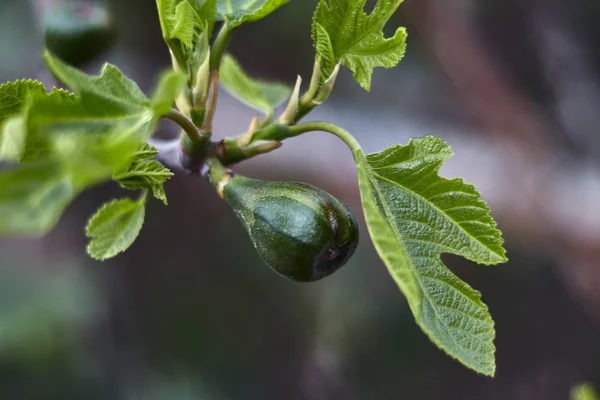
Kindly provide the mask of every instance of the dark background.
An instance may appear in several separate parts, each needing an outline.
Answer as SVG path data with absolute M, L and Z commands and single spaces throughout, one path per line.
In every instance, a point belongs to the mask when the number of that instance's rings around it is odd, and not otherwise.
M 433 133 L 449 142 L 457 155 L 441 169 L 445 177 L 461 176 L 478 186 L 504 233 L 510 261 L 505 265 L 482 267 L 455 257 L 444 256 L 447 266 L 482 293 L 496 323 L 497 373 L 493 380 L 468 370 L 434 347 L 415 324 L 405 300 L 374 251 L 362 224 L 362 241 L 353 259 L 341 271 L 315 284 L 296 284 L 280 277 L 263 264 L 231 210 L 199 179 L 179 175 L 167 184 L 170 207 L 151 202 L 141 236 L 130 250 L 110 262 L 98 263 L 86 258 L 83 226 L 101 202 L 124 194 L 113 183 L 87 192 L 72 205 L 51 234 L 36 240 L 0 238 L 0 399 L 200 399 L 205 400 L 324 399 L 525 399 L 564 400 L 573 386 L 586 380 L 600 386 L 600 41 L 600 2 L 591 0 L 407 0 L 386 29 L 407 26 L 409 37 L 407 56 L 395 70 L 376 70 L 370 94 L 364 92 L 344 70 L 332 98 L 309 119 L 327 119 L 350 130 L 368 152 Z M 293 0 L 272 17 L 239 30 L 230 49 L 252 75 L 293 83 L 298 73 L 308 81 L 314 57 L 310 36 L 311 15 L 317 0 Z M 238 166 L 237 171 L 254 177 L 305 181 L 316 185 L 345 201 L 363 221 L 351 155 L 339 141 L 323 133 L 314 133 L 286 142 L 282 150 Z M 159 30 L 154 1 L 148 0 L 108 0 L 119 34 L 118 44 L 89 70 L 95 73 L 105 59 L 114 63 L 149 92 L 159 72 L 169 66 L 169 58 Z M 39 56 L 42 46 L 33 0 L 0 0 L 0 81 L 31 77 L 48 80 Z M 217 117 L 216 137 L 232 136 L 245 129 L 254 113 L 223 93 Z M 171 125 L 165 124 L 160 134 L 176 134 Z

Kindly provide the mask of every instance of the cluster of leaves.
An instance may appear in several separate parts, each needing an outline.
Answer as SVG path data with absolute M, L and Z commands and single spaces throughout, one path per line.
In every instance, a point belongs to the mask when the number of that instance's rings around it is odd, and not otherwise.
M 179 92 L 185 83 L 182 75 L 171 71 L 162 76 L 153 98 L 148 98 L 135 83 L 127 78 L 115 67 L 107 65 L 99 77 L 92 77 L 68 66 L 46 51 L 44 58 L 51 71 L 75 93 L 57 89 L 48 94 L 40 82 L 29 80 L 16 81 L 0 86 L 0 122 L 3 128 L 0 138 L 0 159 L 7 161 L 19 161 L 18 165 L 3 170 L 0 174 L 0 233 L 16 235 L 37 235 L 47 233 L 55 224 L 66 207 L 82 191 L 105 181 L 116 180 L 125 188 L 151 190 L 159 200 L 167 202 L 162 184 L 173 175 L 166 167 L 152 159 L 158 152 L 145 143 L 158 121 L 171 107 L 175 94 Z M 114 220 L 130 212 L 127 201 L 118 210 L 112 207 L 110 217 Z M 96 258 L 103 259 L 113 255 L 109 249 L 92 252 Z M 109 216 L 105 206 L 92 220 L 105 219 Z M 144 195 L 138 205 L 142 208 L 146 199 Z M 115 236 L 121 232 L 108 232 Z M 98 249 L 98 245 L 91 243 L 93 248 Z
M 173 174 L 155 159 L 158 151 L 145 143 L 163 115 L 181 123 L 186 138 L 200 146 L 210 137 L 211 122 L 217 81 L 234 96 L 267 116 L 262 123 L 256 117 L 245 134 L 208 148 L 222 152 L 207 155 L 227 165 L 279 148 L 281 140 L 309 131 L 324 130 L 339 136 L 350 148 L 356 162 L 363 208 L 369 231 L 376 248 L 406 298 L 419 326 L 440 348 L 470 368 L 487 375 L 495 374 L 494 323 L 478 292 L 454 275 L 441 261 L 441 253 L 454 253 L 481 264 L 491 265 L 506 261 L 501 234 L 476 189 L 459 179 L 448 180 L 437 175 L 440 167 L 452 154 L 449 146 L 439 138 L 426 137 L 367 156 L 349 133 L 329 123 L 297 123 L 330 95 L 341 64 L 353 71 L 355 80 L 368 91 L 375 67 L 393 68 L 404 56 L 406 33 L 402 27 L 389 39 L 381 31 L 403 0 L 378 0 L 370 13 L 365 12 L 366 0 L 320 0 L 314 15 L 312 33 L 316 55 L 315 68 L 308 91 L 300 98 L 300 79 L 293 90 L 282 84 L 252 79 L 225 49 L 230 36 L 242 24 L 261 20 L 290 0 L 156 0 L 164 37 L 173 57 L 173 71 L 163 74 L 152 97 L 148 97 L 116 68 L 107 64 L 99 77 L 89 77 L 45 53 L 46 63 L 55 76 L 75 93 L 55 89 L 49 94 L 38 81 L 20 81 L 0 86 L 0 159 L 22 163 L 0 172 L 0 234 L 43 234 L 52 228 L 67 205 L 82 190 L 111 179 L 127 189 L 143 190 L 137 201 L 128 198 L 107 203 L 90 220 L 86 233 L 93 239 L 87 249 L 93 257 L 104 260 L 126 250 L 134 241 L 142 228 L 148 192 L 167 204 L 163 183 Z M 289 98 L 287 107 L 279 118 L 273 118 L 276 108 Z M 218 37 L 210 44 L 214 24 L 222 22 Z M 175 102 L 179 111 L 171 109 Z

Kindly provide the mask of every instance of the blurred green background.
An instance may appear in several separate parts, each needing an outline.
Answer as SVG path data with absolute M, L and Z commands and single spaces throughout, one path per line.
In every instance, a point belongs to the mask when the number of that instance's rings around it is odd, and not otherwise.
M 202 180 L 179 175 L 167 184 L 170 207 L 151 202 L 141 237 L 128 252 L 107 263 L 92 262 L 85 254 L 84 224 L 102 201 L 124 194 L 113 184 L 85 193 L 72 205 L 51 234 L 37 240 L 0 238 L 0 399 L 93 399 L 253 400 L 524 399 L 564 400 L 573 386 L 586 380 L 600 386 L 600 63 L 600 2 L 585 0 L 406 0 L 387 30 L 406 25 L 409 35 L 408 55 L 395 70 L 376 70 L 370 94 L 363 91 L 344 70 L 332 98 L 309 119 L 328 119 L 351 131 L 368 152 L 433 133 L 450 143 L 457 154 L 441 171 L 447 177 L 461 176 L 479 187 L 505 235 L 510 263 L 485 268 L 452 256 L 444 260 L 455 273 L 482 292 L 496 323 L 497 374 L 494 380 L 472 373 L 434 347 L 415 324 L 405 300 L 374 251 L 362 222 L 362 242 L 350 263 L 335 274 L 315 284 L 295 284 L 273 273 L 259 258 L 234 214 Z M 294 0 L 267 20 L 240 28 L 230 49 L 252 75 L 293 83 L 297 74 L 309 79 L 314 56 L 310 36 L 311 15 L 317 0 Z M 281 150 L 236 167 L 237 171 L 259 178 L 296 180 L 316 184 L 347 203 L 362 218 L 351 153 L 334 138 L 316 132 L 287 142 Z M 153 0 L 113 0 L 105 2 L 115 19 L 119 42 L 88 70 L 95 73 L 105 60 L 115 63 L 147 92 L 170 61 L 160 33 Z M 40 5 L 52 0 L 0 0 L 0 82 L 29 77 L 50 81 L 41 59 Z M 222 93 L 216 124 L 217 137 L 233 136 L 247 127 L 254 113 Z M 176 135 L 174 127 L 165 123 L 159 135 Z

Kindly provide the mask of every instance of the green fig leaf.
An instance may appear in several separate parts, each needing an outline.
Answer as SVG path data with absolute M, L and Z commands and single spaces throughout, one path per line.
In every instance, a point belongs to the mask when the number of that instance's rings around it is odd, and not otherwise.
M 151 187 L 152 192 L 154 197 L 165 205 L 168 205 L 168 201 L 166 193 L 163 184 L 156 184 Z
M 411 141 L 405 146 L 395 146 L 378 153 L 366 156 L 360 151 L 355 152 L 358 169 L 360 191 L 366 220 L 371 237 L 379 254 L 407 299 L 417 323 L 436 345 L 468 367 L 482 374 L 493 376 L 495 372 L 494 324 L 486 306 L 480 299 L 480 294 L 454 275 L 440 260 L 441 253 L 455 254 L 481 264 L 490 265 L 507 261 L 501 234 L 490 214 L 489 209 L 473 186 L 466 184 L 460 179 L 447 180 L 437 174 L 440 167 L 452 154 L 450 147 L 440 139 L 431 136 Z
M 159 152 L 153 152 L 153 147 L 146 145 L 147 147 L 141 149 L 133 156 L 131 164 L 125 169 L 113 175 L 113 180 L 119 183 L 125 188 L 132 190 L 146 189 L 152 192 L 155 198 L 161 201 L 166 205 L 168 204 L 166 195 L 163 184 L 174 175 L 171 171 L 158 161 L 153 160 L 149 160 L 148 154 L 154 156 Z
M 174 175 L 171 171 L 158 161 L 151 160 L 134 163 L 126 170 L 114 175 L 113 180 L 117 181 L 124 187 L 131 190 L 148 189 L 158 194 L 156 198 L 166 203 L 165 198 L 167 194 L 163 194 L 164 190 L 160 190 L 157 186 L 161 186 Z
M 160 184 L 164 183 L 172 177 L 173 173 L 161 163 L 155 160 L 151 160 L 133 164 L 128 170 L 119 173 L 114 176 L 114 179 L 126 187 L 132 189 L 138 189 L 148 187 L 156 184 Z
M 43 57 L 49 70 L 53 73 L 58 80 L 64 83 L 80 96 L 84 93 L 91 97 L 100 99 L 124 110 L 138 110 L 150 107 L 150 101 L 136 83 L 124 76 L 118 68 L 110 64 L 105 64 L 101 73 L 99 76 L 90 76 L 64 63 L 48 51 L 45 51 Z
M 129 162 L 129 156 L 141 147 L 136 137 L 118 132 L 114 134 L 99 136 L 71 135 L 67 134 L 54 136 L 47 141 L 50 150 L 45 158 L 0 170 L 0 234 L 35 236 L 44 234 L 51 230 L 68 204 L 83 190 L 108 179 L 112 176 L 113 171 L 121 169 Z
M 130 159 L 132 163 L 152 159 L 158 155 L 159 151 L 153 146 L 146 143 L 144 143 L 132 154 Z
M 229 27 L 233 28 L 247 22 L 255 22 L 264 18 L 289 2 L 289 0 L 217 0 L 217 20 L 225 22 Z
M 21 158 L 22 162 L 30 162 L 50 156 L 57 148 L 52 146 L 52 142 L 58 138 L 67 136 L 82 137 L 107 142 L 109 138 L 113 140 L 137 140 L 137 145 L 132 146 L 132 151 L 136 150 L 142 142 L 146 140 L 157 122 L 152 109 L 124 110 L 112 103 L 93 97 L 88 96 L 84 93 L 82 97 L 76 101 L 57 101 L 51 98 L 42 97 L 33 99 L 30 106 L 26 111 L 24 128 L 26 132 L 26 145 Z M 123 152 L 122 156 L 125 161 L 129 155 Z
M 1 235 L 20 235 L 35 236 L 45 234 L 55 225 L 63 211 L 79 192 L 72 178 L 59 162 L 54 160 L 49 160 L 38 163 L 21 165 L 0 171 L 0 231 Z
M 18 140 L 20 134 L 24 136 L 25 145 L 20 158 L 24 162 L 30 162 L 46 157 L 52 151 L 51 142 L 55 136 L 73 135 L 90 137 L 110 136 L 114 140 L 125 140 L 129 137 L 135 138 L 139 144 L 133 146 L 134 151 L 147 139 L 161 116 L 168 112 L 183 84 L 184 78 L 178 73 L 168 73 L 162 76 L 152 100 L 148 99 L 135 83 L 127 78 L 114 66 L 106 65 L 99 77 L 89 76 L 63 63 L 47 52 L 44 57 L 49 67 L 56 76 L 72 88 L 80 97 L 73 96 L 63 91 L 54 90 L 50 95 L 33 95 L 29 100 L 29 104 L 23 112 L 24 123 L 14 123 L 12 128 L 21 126 L 22 130 L 10 129 L 11 142 L 20 144 L 24 139 Z M 122 158 L 126 160 L 129 155 L 124 153 Z
M 163 35 L 180 69 L 186 71 L 192 79 L 198 72 L 198 68 L 204 60 L 205 56 L 202 50 L 204 43 L 209 41 L 216 18 L 216 0 L 157 0 L 157 7 Z
M 137 200 L 128 199 L 114 200 L 102 206 L 89 221 L 86 230 L 86 235 L 92 239 L 87 248 L 88 254 L 95 259 L 100 260 L 105 260 L 111 258 L 128 249 L 134 242 L 140 233 L 145 217 L 145 205 L 146 197 L 144 194 L 141 199 Z
M 90 77 L 56 59 L 48 52 L 44 57 L 55 75 L 74 89 L 80 96 L 56 89 L 48 94 L 40 83 L 20 82 L 2 86 L 0 93 L 4 123 L 0 132 L 0 154 L 3 158 L 27 163 L 1 171 L 2 193 L 0 197 L 0 234 L 38 235 L 48 232 L 58 220 L 60 214 L 79 192 L 111 178 L 118 171 L 123 171 L 133 164 L 147 167 L 143 174 L 137 169 L 137 178 L 149 181 L 144 187 L 151 190 L 164 201 L 164 191 L 157 187 L 173 174 L 156 161 L 145 161 L 157 155 L 156 149 L 143 144 L 161 115 L 168 111 L 183 83 L 180 74 L 170 73 L 163 76 L 152 100 L 148 99 L 138 87 L 114 67 L 107 65 L 99 77 Z M 133 174 L 126 179 L 133 179 Z
M 27 133 L 25 126 L 25 119 L 23 115 L 31 102 L 32 98 L 44 98 L 59 102 L 73 102 L 77 100 L 76 96 L 61 89 L 54 89 L 49 95 L 41 82 L 30 80 L 18 80 L 20 81 L 10 82 L 0 85 L 0 160 L 11 161 L 19 161 L 22 157 L 26 145 Z
M 323 58 L 322 69 L 325 77 L 331 76 L 333 69 L 337 63 L 341 63 L 353 71 L 355 80 L 366 90 L 370 91 L 371 76 L 375 67 L 394 68 L 403 57 L 406 47 L 406 32 L 405 28 L 399 28 L 391 38 L 385 38 L 382 31 L 387 22 L 404 0 L 378 0 L 371 13 L 367 15 L 364 11 L 366 0 L 329 0 L 329 4 L 324 0 L 320 0 L 314 15 L 312 32 L 313 40 L 317 53 Z
M 210 32 L 216 19 L 217 9 L 217 0 L 157 0 L 157 7 L 163 36 L 167 39 L 180 40 L 187 48 L 192 48 L 194 34 L 203 31 L 202 21 L 206 24 L 206 30 Z
M 313 32 L 314 40 L 314 45 L 317 53 L 321 58 L 321 69 L 324 74 L 325 79 L 330 77 L 334 70 L 337 62 L 331 39 L 327 31 L 323 26 L 316 22 L 314 22 Z
M 17 116 L 21 113 L 27 104 L 28 100 L 32 94 L 42 95 L 46 94 L 46 90 L 41 82 L 33 80 L 20 80 L 13 82 L 8 82 L 0 85 L 0 127 L 7 120 L 12 117 Z
M 171 19 L 172 24 L 171 26 L 169 38 L 179 40 L 186 48 L 191 49 L 193 46 L 194 35 L 196 31 L 197 23 L 195 11 L 188 1 L 182 1 L 176 6 L 174 18 Z
M 220 82 L 227 92 L 250 107 L 267 114 L 272 113 L 274 109 L 283 103 L 288 98 L 291 93 L 291 89 L 287 85 L 256 80 L 249 77 L 235 59 L 231 55 L 227 54 L 223 59 L 220 72 Z

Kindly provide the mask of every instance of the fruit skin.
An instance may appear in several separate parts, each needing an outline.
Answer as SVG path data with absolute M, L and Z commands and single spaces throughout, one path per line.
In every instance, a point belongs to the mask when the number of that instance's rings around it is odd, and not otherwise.
M 87 1 L 63 1 L 52 7 L 44 16 L 43 22 L 46 47 L 53 53 L 67 63 L 77 66 L 85 64 L 97 57 L 111 46 L 115 39 L 115 34 L 110 17 L 106 9 L 98 5 L 94 5 Z
M 226 179 L 221 181 L 220 190 L 223 197 L 233 208 L 242 222 L 259 254 L 270 267 L 281 275 L 298 282 L 309 282 L 321 279 L 331 274 L 344 265 L 354 253 L 359 239 L 358 226 L 355 216 L 348 207 L 325 191 L 310 185 L 296 182 L 265 181 L 253 179 L 230 173 Z

